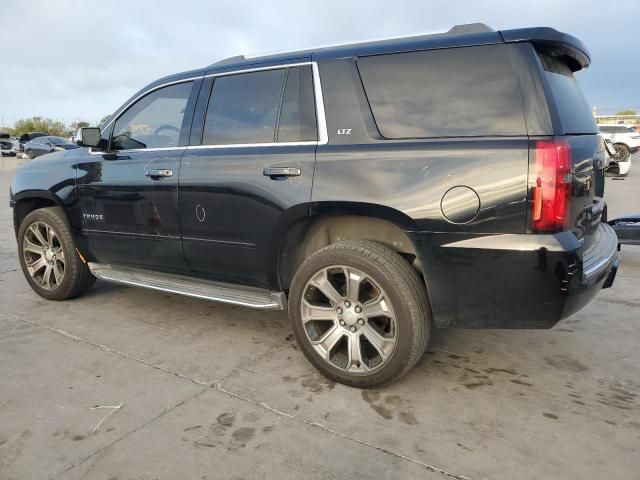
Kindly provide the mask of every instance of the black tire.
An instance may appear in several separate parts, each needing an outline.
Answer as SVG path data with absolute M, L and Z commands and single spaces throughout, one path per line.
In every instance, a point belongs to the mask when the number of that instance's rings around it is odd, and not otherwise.
M 613 145 L 613 146 L 616 152 L 615 159 L 615 160 L 619 162 L 623 162 L 627 161 L 630 157 L 631 153 L 629 147 L 628 148 L 625 144 L 617 143 Z
M 294 276 L 289 295 L 289 316 L 297 343 L 311 364 L 331 380 L 355 387 L 364 388 L 377 386 L 399 379 L 414 366 L 424 353 L 430 336 L 431 321 L 426 289 L 422 279 L 404 258 L 390 248 L 372 241 L 341 241 L 328 246 L 316 252 L 303 263 Z M 309 282 L 318 272 L 337 265 L 345 266 L 359 270 L 379 285 L 389 300 L 395 313 L 395 345 L 392 352 L 373 372 L 352 372 L 337 367 L 316 351 L 303 325 L 302 301 Z
M 32 211 L 23 219 L 18 232 L 18 245 L 20 264 L 28 283 L 37 294 L 49 300 L 64 300 L 76 297 L 84 293 L 93 286 L 95 279 L 88 267 L 82 260 L 76 250 L 68 220 L 63 210 L 58 207 L 49 207 Z M 57 244 L 64 254 L 64 271 L 60 283 L 51 289 L 47 289 L 31 276 L 28 269 L 24 249 L 25 237 L 30 226 L 36 224 L 45 225 L 51 228 L 55 234 L 57 240 Z
M 30 159 L 34 159 L 33 152 L 31 150 L 27 150 L 26 152 L 26 156 Z

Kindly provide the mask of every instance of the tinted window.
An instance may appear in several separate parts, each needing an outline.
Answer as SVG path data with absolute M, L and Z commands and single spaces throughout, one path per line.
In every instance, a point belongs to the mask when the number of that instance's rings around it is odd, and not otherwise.
M 125 112 L 116 122 L 114 127 L 111 148 L 115 150 L 172 147 L 178 146 L 185 110 L 192 86 L 192 82 L 186 82 L 162 88 L 147 95 L 138 101 Z
M 277 142 L 312 141 L 317 140 L 317 128 L 311 66 L 289 68 L 287 76 L 282 105 L 278 121 Z
M 600 126 L 599 129 L 601 132 L 606 133 L 613 133 L 615 128 L 616 127 L 604 126 Z
M 205 120 L 203 143 L 216 145 L 258 143 L 274 143 L 277 114 L 286 70 L 279 69 L 266 71 L 218 77 L 214 82 Z
M 559 59 L 538 53 L 544 69 L 545 75 L 552 99 L 557 109 L 562 129 L 564 134 L 585 133 L 597 133 L 596 123 L 591 110 L 570 68 Z
M 504 46 L 495 45 L 372 56 L 358 59 L 358 65 L 367 95 L 377 124 L 383 136 L 390 138 L 509 135 L 519 135 L 526 134 L 521 103 L 514 76 Z
M 53 137 L 49 137 L 49 142 L 55 145 L 61 145 L 70 144 L 70 142 L 63 138 L 62 137 L 52 136 Z

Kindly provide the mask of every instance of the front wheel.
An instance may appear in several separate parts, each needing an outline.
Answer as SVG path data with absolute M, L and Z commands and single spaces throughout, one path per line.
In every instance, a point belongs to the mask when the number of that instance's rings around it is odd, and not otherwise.
M 429 337 L 431 322 L 425 287 L 417 272 L 398 253 L 383 245 L 370 241 L 343 241 L 328 246 L 315 253 L 304 262 L 293 279 L 289 299 L 289 314 L 296 340 L 309 361 L 327 377 L 344 384 L 357 387 L 371 387 L 398 379 L 412 368 L 424 353 Z
M 31 150 L 27 150 L 26 152 L 26 156 L 30 159 L 34 159 L 34 156 L 32 151 Z
M 617 143 L 613 145 L 615 152 L 614 159 L 619 162 L 626 162 L 630 157 L 630 149 L 626 145 Z
M 21 223 L 18 234 L 19 259 L 24 275 L 32 289 L 42 297 L 52 300 L 63 300 L 79 296 L 91 287 L 95 281 L 86 264 L 82 262 L 76 250 L 68 221 L 62 209 L 58 207 L 50 207 L 36 210 L 28 214 Z

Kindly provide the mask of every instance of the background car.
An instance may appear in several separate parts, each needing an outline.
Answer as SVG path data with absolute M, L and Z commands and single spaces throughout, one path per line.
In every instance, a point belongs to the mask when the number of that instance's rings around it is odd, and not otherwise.
M 615 159 L 616 151 L 610 139 L 606 138 L 604 139 L 605 145 L 605 149 L 609 158 L 609 161 L 605 170 L 606 174 L 609 176 L 623 177 L 628 175 L 630 173 L 631 165 L 631 161 L 618 161 Z
M 20 152 L 24 152 L 24 144 L 38 137 L 43 137 L 49 135 L 47 133 L 39 132 L 30 132 L 23 134 L 19 139 L 19 150 Z
M 620 162 L 628 161 L 630 159 L 630 155 L 639 151 L 640 149 L 640 133 L 635 130 L 632 126 L 622 125 L 605 125 L 599 124 L 598 126 L 603 138 L 611 140 L 616 151 L 616 154 L 613 159 Z
M 0 154 L 3 156 L 16 156 L 18 148 L 14 142 L 8 139 L 2 139 L 0 142 Z
M 80 148 L 77 144 L 70 142 L 62 137 L 52 136 L 40 136 L 24 144 L 24 151 L 28 157 L 32 159 L 42 155 L 56 151 Z

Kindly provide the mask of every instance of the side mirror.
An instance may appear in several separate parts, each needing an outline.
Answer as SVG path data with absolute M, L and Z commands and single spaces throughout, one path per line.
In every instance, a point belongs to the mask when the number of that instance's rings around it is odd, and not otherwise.
M 77 141 L 78 145 L 82 146 L 91 147 L 97 147 L 100 145 L 101 137 L 101 133 L 99 127 L 86 127 L 79 129 L 77 137 Z

